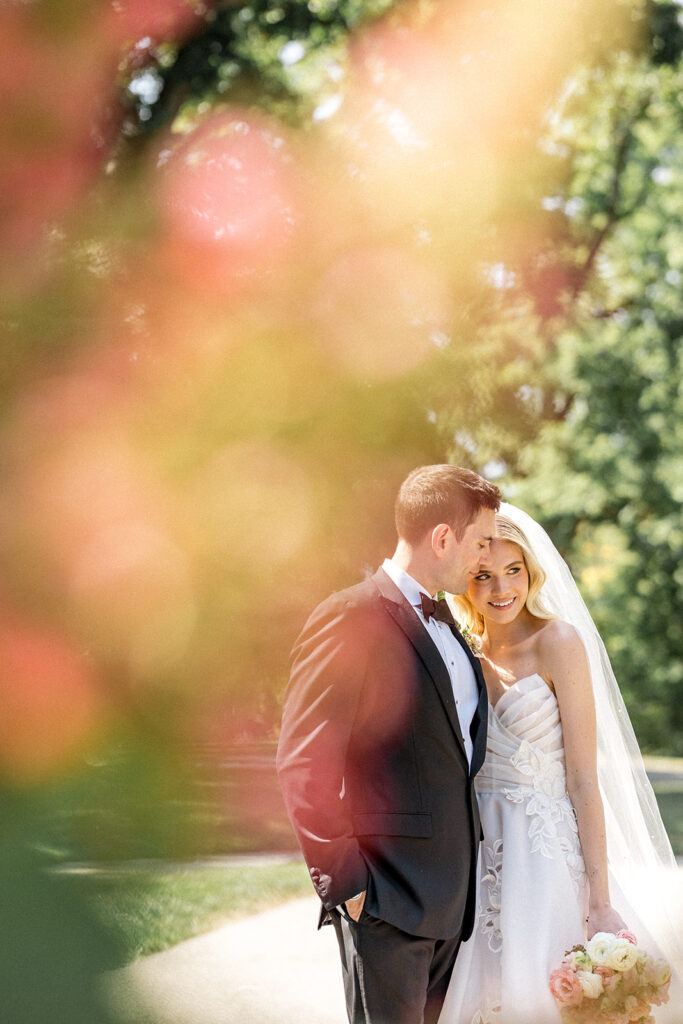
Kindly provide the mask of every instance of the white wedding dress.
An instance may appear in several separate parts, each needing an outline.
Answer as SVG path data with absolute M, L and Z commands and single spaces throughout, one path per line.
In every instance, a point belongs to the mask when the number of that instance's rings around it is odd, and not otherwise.
M 549 973 L 558 966 L 565 952 L 586 939 L 587 884 L 574 809 L 566 790 L 563 736 L 557 699 L 540 675 L 534 674 L 513 683 L 489 712 L 487 755 L 476 782 L 484 836 L 478 866 L 478 915 L 472 937 L 461 947 L 438 1024 L 560 1024 L 561 1018 L 548 987 Z M 613 903 L 637 936 L 641 945 L 655 956 L 658 951 L 622 899 L 612 894 Z M 657 1022 L 670 1019 L 671 1004 L 654 1010 Z

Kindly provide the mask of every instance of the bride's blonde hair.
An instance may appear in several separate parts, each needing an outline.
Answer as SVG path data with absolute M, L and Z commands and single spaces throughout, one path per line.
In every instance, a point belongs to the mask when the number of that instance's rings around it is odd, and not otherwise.
M 501 513 L 497 513 L 495 519 L 496 528 L 495 539 L 505 540 L 512 543 L 520 549 L 529 577 L 529 588 L 525 606 L 533 616 L 543 619 L 554 619 L 558 617 L 544 605 L 540 596 L 540 592 L 546 579 L 546 575 L 535 555 L 525 534 L 518 525 Z M 461 627 L 474 634 L 481 636 L 484 631 L 484 619 L 475 609 L 466 593 L 453 596 L 454 614 Z

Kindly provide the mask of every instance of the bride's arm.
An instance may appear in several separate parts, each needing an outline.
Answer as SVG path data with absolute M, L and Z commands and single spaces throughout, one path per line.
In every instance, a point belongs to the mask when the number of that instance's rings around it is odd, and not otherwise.
M 604 811 L 598 785 L 597 766 L 596 715 L 588 662 L 584 647 L 575 629 L 569 624 L 556 621 L 548 624 L 539 637 L 539 653 L 553 684 L 558 702 L 563 730 L 567 777 L 567 791 L 576 812 L 579 835 L 589 886 L 589 915 L 587 921 L 587 934 L 589 938 L 598 931 L 615 932 L 627 926 L 610 905 Z

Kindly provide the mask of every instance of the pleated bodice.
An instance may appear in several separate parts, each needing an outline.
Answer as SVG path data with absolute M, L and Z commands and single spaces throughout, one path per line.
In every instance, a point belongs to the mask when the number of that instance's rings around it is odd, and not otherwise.
M 533 674 L 519 680 L 507 689 L 493 708 L 489 705 L 489 717 L 486 760 L 476 780 L 477 793 L 502 792 L 511 786 L 533 787 L 535 775 L 540 772 L 555 796 L 560 796 L 565 789 L 565 763 L 562 730 L 559 709 L 555 695 L 539 674 Z

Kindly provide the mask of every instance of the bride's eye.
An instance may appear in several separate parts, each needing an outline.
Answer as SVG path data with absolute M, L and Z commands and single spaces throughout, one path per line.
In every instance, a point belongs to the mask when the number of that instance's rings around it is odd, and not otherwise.
M 509 570 L 509 574 L 518 574 L 520 571 L 520 567 L 516 566 L 517 567 L 513 567 Z
M 478 574 L 473 577 L 475 581 L 485 581 L 489 579 L 490 577 L 488 573 L 484 572 Z

